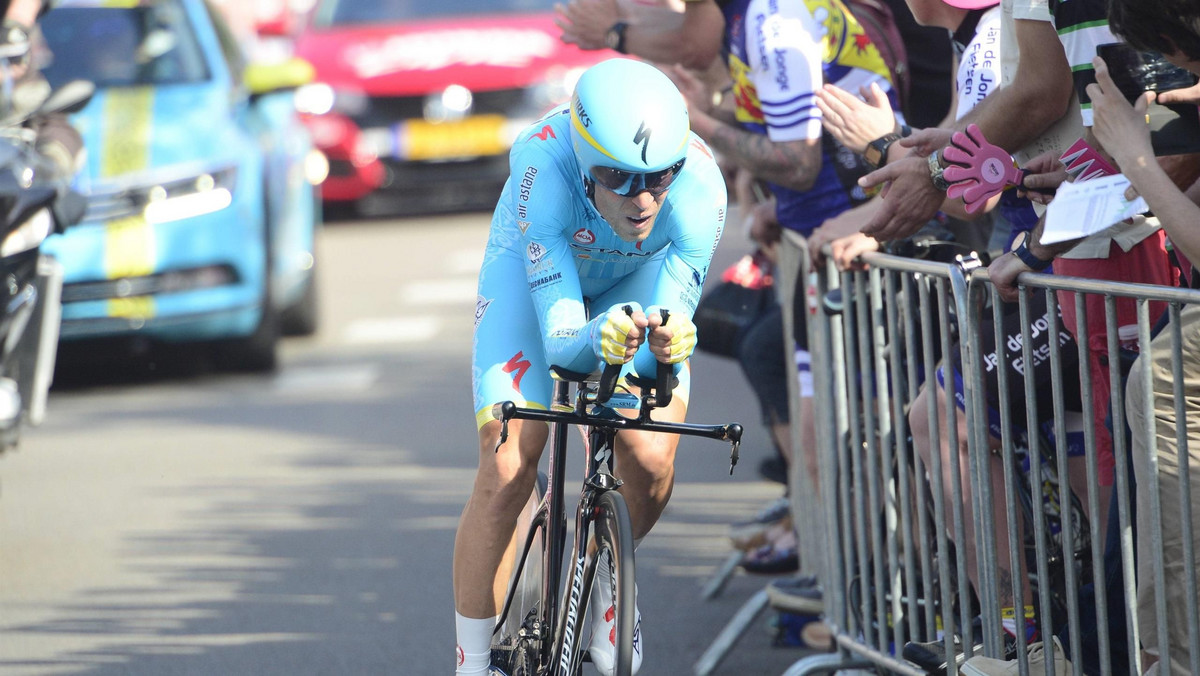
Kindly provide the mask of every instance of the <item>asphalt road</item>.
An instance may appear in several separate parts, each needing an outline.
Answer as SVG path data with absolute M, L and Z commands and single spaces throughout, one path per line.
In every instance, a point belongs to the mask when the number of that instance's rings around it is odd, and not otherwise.
M 322 328 L 315 337 L 286 341 L 281 371 L 269 377 L 215 372 L 198 353 L 145 354 L 132 360 L 101 353 L 72 354 L 50 397 L 46 423 L 25 433 L 20 448 L 0 458 L 0 674 L 451 674 L 455 642 L 449 570 L 454 531 L 473 476 L 476 440 L 471 407 L 469 358 L 476 278 L 488 223 L 486 213 L 419 219 L 328 223 L 318 250 Z M 782 489 L 759 478 L 754 468 L 770 449 L 751 394 L 735 363 L 700 354 L 695 360 L 691 421 L 741 421 L 747 429 L 742 465 L 729 477 L 727 445 L 685 439 L 678 458 L 678 486 L 662 520 L 637 552 L 646 651 L 643 676 L 687 674 L 734 612 L 767 582 L 761 577 L 737 575 L 717 599 L 703 600 L 700 591 L 729 554 L 726 525 L 749 516 Z M 770 612 L 763 612 L 713 674 L 779 674 L 803 654 L 794 648 L 771 648 Z M 718 252 L 710 283 L 747 245 L 734 225 Z

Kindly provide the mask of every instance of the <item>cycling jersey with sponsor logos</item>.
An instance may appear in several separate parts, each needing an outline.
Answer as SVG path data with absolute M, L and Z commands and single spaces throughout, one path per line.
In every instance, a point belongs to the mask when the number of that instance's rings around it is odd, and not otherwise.
M 724 4 L 727 56 L 734 87 L 736 117 L 745 129 L 766 135 L 774 142 L 822 139 L 822 166 L 813 187 L 803 192 L 776 185 L 770 186 L 777 199 L 777 215 L 782 225 L 806 235 L 823 222 L 868 198 L 856 182 L 867 170 L 860 157 L 822 133 L 821 114 L 814 101 L 814 92 L 826 81 L 856 95 L 861 87 L 876 81 L 893 99 L 893 109 L 899 109 L 891 90 L 886 63 L 859 24 L 839 0 L 736 0 Z
M 723 229 L 726 209 L 726 185 L 708 147 L 693 133 L 683 171 L 671 185 L 648 237 L 639 243 L 622 241 L 590 202 L 571 143 L 569 108 L 563 105 L 521 133 L 510 152 L 510 175 L 495 211 L 480 277 L 477 305 L 473 380 L 478 423 L 489 421 L 491 405 L 507 399 L 545 408 L 552 392 L 547 370 L 551 364 L 584 373 L 598 368 L 592 337 L 609 306 L 634 301 L 644 308 L 655 304 L 689 319 L 695 309 L 708 268 Z M 653 356 L 644 348 L 631 366 L 639 372 L 653 375 Z M 687 397 L 686 368 L 676 393 Z

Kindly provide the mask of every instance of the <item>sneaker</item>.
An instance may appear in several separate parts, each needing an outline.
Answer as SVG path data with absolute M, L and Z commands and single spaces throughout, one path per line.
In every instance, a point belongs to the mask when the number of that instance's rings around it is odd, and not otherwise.
M 788 530 L 771 542 L 751 551 L 746 552 L 739 564 L 745 572 L 758 574 L 782 574 L 794 572 L 799 570 L 799 561 L 798 544 L 795 532 Z
M 956 636 L 953 644 L 955 667 L 955 672 L 948 672 L 949 661 L 945 653 L 945 646 L 943 641 L 918 642 L 909 642 L 904 645 L 902 655 L 905 660 L 923 669 L 932 676 L 944 676 L 948 673 L 956 673 L 963 664 L 965 659 L 961 643 Z M 981 643 L 975 646 L 975 653 L 981 652 L 983 647 Z
M 902 655 L 905 660 L 923 669 L 932 676 L 944 676 L 948 673 L 958 673 L 966 659 L 960 637 L 955 634 L 952 646 L 953 651 L 954 671 L 948 671 L 949 663 L 945 653 L 945 643 L 941 640 L 922 642 L 908 642 L 903 646 Z M 983 650 L 982 631 L 982 616 L 975 616 L 972 621 L 972 635 L 974 640 L 973 655 L 981 655 Z M 1005 655 L 1008 660 L 1016 657 L 1015 639 L 1005 633 L 1004 640 Z
M 819 616 L 824 612 L 823 595 L 815 577 L 809 576 L 773 580 L 766 588 L 769 604 L 775 609 L 803 615 Z
M 589 610 L 593 631 L 589 647 L 589 653 L 592 661 L 598 672 L 604 676 L 610 676 L 614 673 L 615 651 L 615 607 L 607 604 L 603 613 L 600 612 L 601 604 L 592 604 Z M 641 616 L 635 601 L 635 621 L 633 637 L 633 654 L 631 662 L 631 674 L 637 674 L 642 660 L 641 627 Z
M 1046 660 L 1052 660 L 1055 674 L 1064 675 L 1072 673 L 1072 664 L 1066 659 L 1064 651 L 1057 637 L 1053 637 L 1052 654 L 1047 657 L 1043 642 L 1035 643 L 1029 646 L 1027 653 L 1029 673 L 1034 674 L 1044 673 Z M 980 656 L 974 657 L 963 664 L 960 673 L 966 676 L 1008 676 L 1020 673 L 1018 660 L 1002 660 Z
M 730 538 L 735 548 L 745 550 L 760 546 L 765 543 L 768 531 L 782 527 L 791 529 L 790 512 L 790 501 L 784 496 L 769 503 L 752 519 L 731 524 L 730 529 Z

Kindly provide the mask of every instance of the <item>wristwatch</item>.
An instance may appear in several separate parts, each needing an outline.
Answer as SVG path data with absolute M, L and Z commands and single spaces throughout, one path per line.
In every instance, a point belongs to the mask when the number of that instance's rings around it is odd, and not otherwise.
M 863 153 L 863 157 L 865 161 L 873 170 L 883 166 L 887 163 L 889 146 L 901 137 L 895 133 L 889 133 L 868 143 Z
M 619 21 L 609 28 L 605 37 L 605 43 L 607 47 L 620 53 L 626 53 L 625 48 L 625 32 L 627 28 L 627 22 Z
M 1034 271 L 1040 271 L 1050 266 L 1054 259 L 1043 260 L 1033 254 L 1027 246 L 1031 237 L 1027 230 L 1018 234 L 1014 241 L 1014 247 L 1012 251 L 1027 267 Z
M 945 193 L 949 186 L 943 175 L 944 170 L 940 158 L 939 151 L 935 151 L 928 156 L 928 166 L 931 180 L 935 188 Z

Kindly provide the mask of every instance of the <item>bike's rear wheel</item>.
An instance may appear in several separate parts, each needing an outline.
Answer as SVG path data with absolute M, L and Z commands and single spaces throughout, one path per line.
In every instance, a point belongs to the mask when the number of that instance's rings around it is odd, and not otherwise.
M 511 676 L 535 675 L 539 660 L 538 652 L 540 645 L 530 637 L 534 624 L 544 622 L 542 610 L 539 605 L 543 573 L 544 523 L 531 531 L 538 508 L 546 489 L 547 477 L 539 471 L 535 486 L 517 521 L 515 559 L 506 600 L 510 608 L 492 638 L 493 662 L 502 667 Z M 526 541 L 532 535 L 533 540 L 526 553 Z M 526 633 L 522 637 L 521 630 L 524 626 Z
M 594 506 L 592 532 L 596 547 L 590 566 L 592 585 L 605 584 L 611 585 L 615 619 L 615 653 L 614 676 L 630 676 L 632 668 L 633 650 L 636 627 L 636 600 L 634 550 L 632 527 L 627 506 L 623 497 L 617 491 L 607 491 L 600 495 Z M 595 574 L 597 563 L 604 554 L 608 556 L 611 574 L 606 581 Z M 591 586 L 585 592 L 585 598 L 593 599 Z M 581 674 L 581 667 L 576 667 L 572 673 Z

